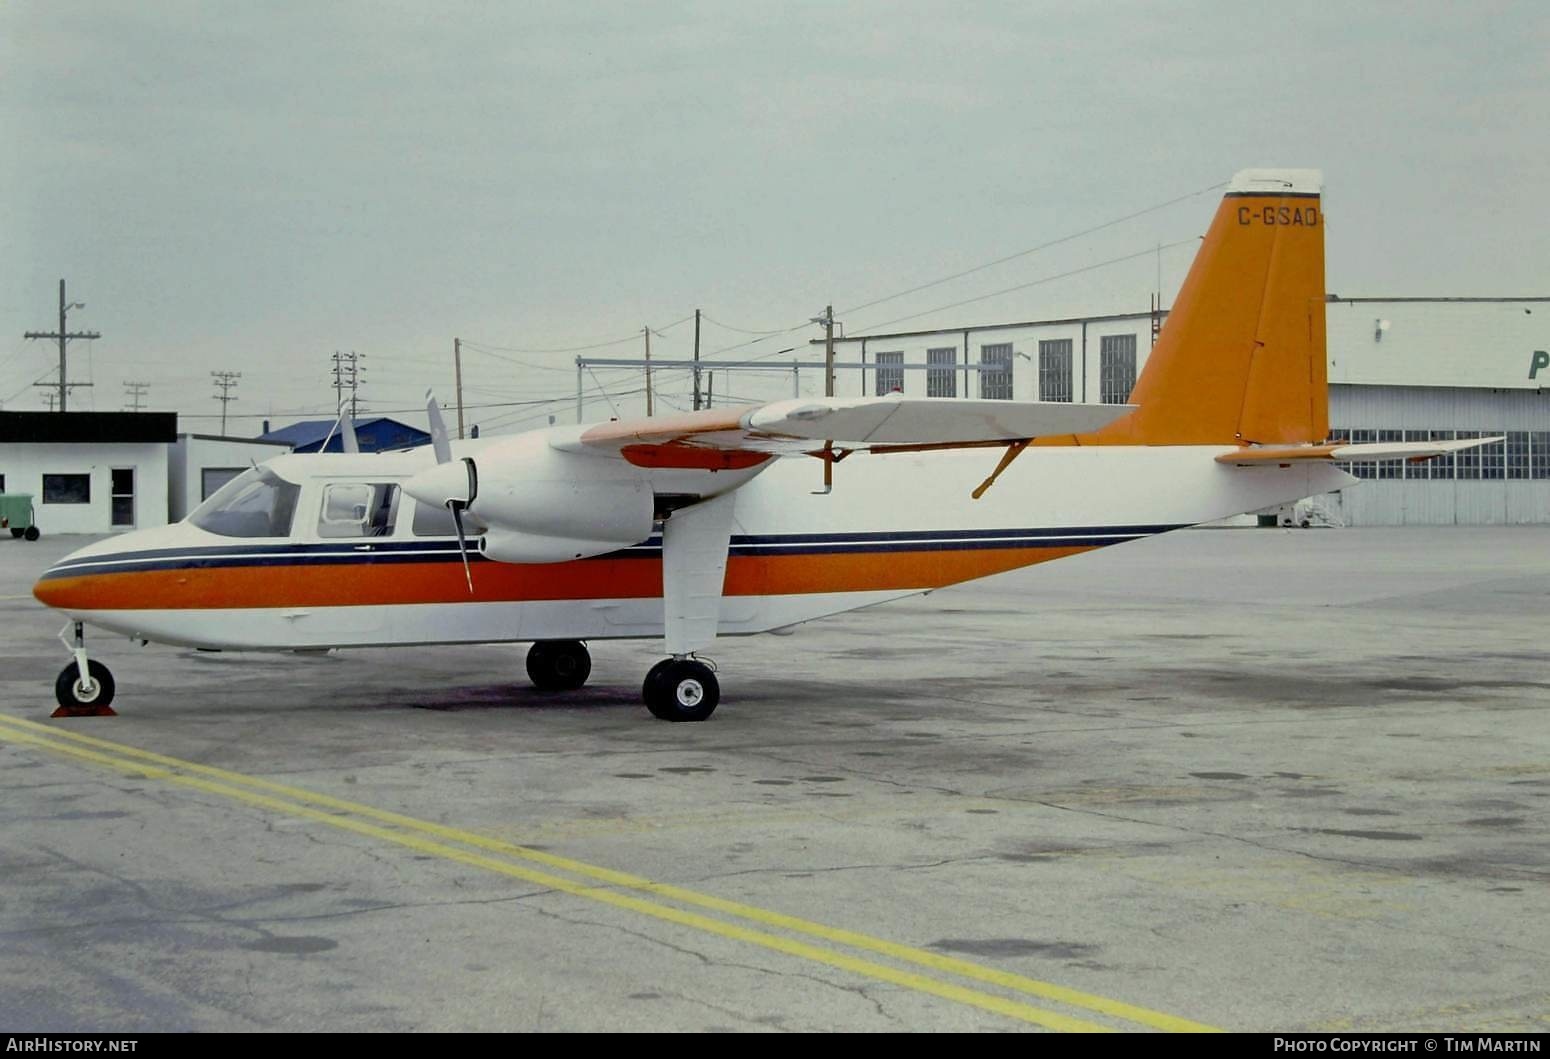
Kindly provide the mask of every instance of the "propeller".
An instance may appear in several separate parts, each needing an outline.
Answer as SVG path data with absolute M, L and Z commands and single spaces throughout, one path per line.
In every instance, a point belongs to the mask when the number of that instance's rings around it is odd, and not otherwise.
M 473 594 L 473 589 L 466 537 L 462 514 L 472 503 L 477 493 L 477 474 L 474 462 L 470 459 L 453 460 L 448 432 L 433 392 L 427 390 L 427 410 L 433 449 L 437 462 L 436 467 L 413 477 L 404 485 L 405 491 L 420 501 L 447 507 L 452 514 L 469 592 Z

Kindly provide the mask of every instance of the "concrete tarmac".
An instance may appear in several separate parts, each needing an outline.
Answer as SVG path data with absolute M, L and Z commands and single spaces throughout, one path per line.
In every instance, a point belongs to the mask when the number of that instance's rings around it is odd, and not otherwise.
M 577 694 L 544 696 L 526 684 L 522 645 L 354 651 L 318 656 L 201 653 L 88 636 L 118 680 L 117 718 L 51 721 L 60 619 L 27 594 L 38 572 L 86 539 L 0 540 L 0 1022 L 5 1030 L 910 1030 L 1129 1029 L 1543 1031 L 1550 1027 L 1550 624 L 1550 529 L 1189 530 L 766 636 L 718 643 L 723 705 L 705 725 L 658 723 L 639 704 L 640 684 L 660 645 L 595 641 L 592 683 Z

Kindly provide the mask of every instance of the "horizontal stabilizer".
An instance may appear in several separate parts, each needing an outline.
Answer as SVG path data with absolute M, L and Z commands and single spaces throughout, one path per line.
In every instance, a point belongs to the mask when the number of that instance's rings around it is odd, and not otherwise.
M 1334 443 L 1312 446 L 1256 447 L 1244 448 L 1215 457 L 1217 462 L 1239 466 L 1307 460 L 1370 461 L 1401 459 L 1419 461 L 1502 441 L 1504 436 L 1450 440 L 1352 444 Z

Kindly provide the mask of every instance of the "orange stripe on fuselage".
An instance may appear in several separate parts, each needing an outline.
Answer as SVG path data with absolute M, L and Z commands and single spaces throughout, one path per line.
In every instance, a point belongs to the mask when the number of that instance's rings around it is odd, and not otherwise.
M 474 592 L 469 594 L 460 563 L 398 563 L 376 567 L 359 564 L 272 565 L 117 572 L 48 579 L 34 586 L 34 595 L 46 605 L 63 610 L 188 610 L 649 598 L 662 596 L 661 560 L 657 558 L 612 559 L 603 558 L 560 564 L 477 563 L 472 569 Z M 724 590 L 727 596 L 744 596 L 929 589 L 937 588 L 1091 550 L 1093 545 L 1073 546 L 729 557 Z

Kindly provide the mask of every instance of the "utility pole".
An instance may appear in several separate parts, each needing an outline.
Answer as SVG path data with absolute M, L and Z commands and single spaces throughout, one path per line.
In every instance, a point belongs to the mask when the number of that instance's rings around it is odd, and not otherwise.
M 66 325 L 67 312 L 73 308 L 85 309 L 85 303 L 66 303 L 66 282 L 62 278 L 59 282 L 59 324 L 57 332 L 24 332 L 24 339 L 57 339 L 59 349 L 58 411 L 66 411 L 67 391 L 74 386 L 89 386 L 93 384 L 71 384 L 67 382 L 66 351 L 68 341 L 74 339 L 96 339 L 102 336 L 96 331 L 68 332 Z
M 713 406 L 714 372 L 707 372 L 707 379 L 708 387 L 707 391 L 705 408 L 709 409 Z
M 56 410 L 56 406 L 60 395 L 51 388 L 45 395 L 45 399 L 48 405 L 48 411 L 52 412 Z
M 693 358 L 696 364 L 693 370 L 693 408 L 696 412 L 701 409 L 701 389 L 700 385 L 701 375 L 698 365 L 700 354 L 701 310 L 695 309 L 695 327 L 694 350 Z
M 651 334 L 649 325 L 642 330 L 645 336 L 645 381 L 646 413 L 647 417 L 653 416 L 653 397 L 650 361 L 650 340 Z
M 135 412 L 141 411 L 143 398 L 149 387 L 148 383 L 137 381 L 123 380 L 126 400 L 131 406 L 125 410 Z
M 348 388 L 350 392 L 350 413 L 352 420 L 356 418 L 358 403 L 358 389 L 364 369 L 360 368 L 358 362 L 365 359 L 365 355 L 354 352 L 344 353 L 337 351 L 331 356 L 334 362 L 333 373 L 336 392 L 336 410 L 342 414 L 344 403 L 343 391 Z
M 834 328 L 833 307 L 829 305 L 822 316 L 811 318 L 811 322 L 821 324 L 825 327 L 825 396 L 834 396 L 835 388 L 833 334 Z
M 222 413 L 220 433 L 225 437 L 226 430 L 227 408 L 229 402 L 239 399 L 230 393 L 238 384 L 237 380 L 241 378 L 241 372 L 225 371 L 211 371 L 210 374 L 214 380 L 214 384 L 219 392 L 214 394 L 214 398 L 222 403 Z
M 458 424 L 458 439 L 464 439 L 464 410 L 461 372 L 460 339 L 454 337 L 455 391 L 456 395 Z

